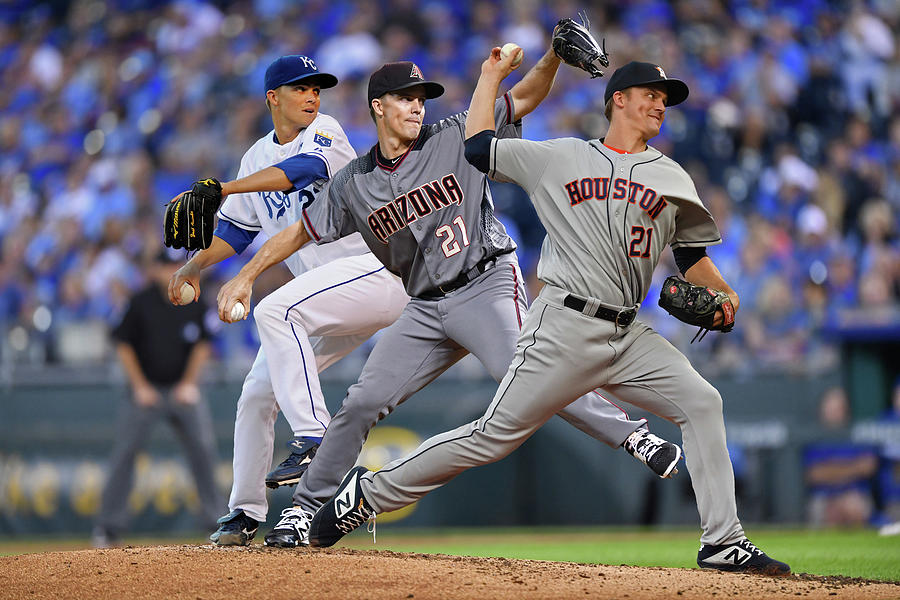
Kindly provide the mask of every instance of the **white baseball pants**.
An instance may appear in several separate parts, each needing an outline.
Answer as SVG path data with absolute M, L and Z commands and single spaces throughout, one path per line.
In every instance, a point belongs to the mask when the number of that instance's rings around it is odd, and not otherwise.
M 375 333 L 398 318 L 409 299 L 400 280 L 392 274 L 369 252 L 363 255 L 341 258 L 302 274 L 267 296 L 255 307 L 254 314 L 262 345 L 246 378 L 238 401 L 234 435 L 233 483 L 228 510 L 242 509 L 250 517 L 260 522 L 265 521 L 268 508 L 265 484 L 265 476 L 271 463 L 274 447 L 274 424 L 280 407 L 296 436 L 322 436 L 330 420 L 317 374 L 347 355 Z M 266 357 L 277 357 L 275 365 Z

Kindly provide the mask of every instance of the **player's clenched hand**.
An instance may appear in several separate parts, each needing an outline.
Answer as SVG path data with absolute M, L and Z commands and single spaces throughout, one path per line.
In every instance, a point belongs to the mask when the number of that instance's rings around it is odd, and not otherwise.
M 501 56 L 501 47 L 494 47 L 489 56 L 482 65 L 482 73 L 486 75 L 493 75 L 502 80 L 518 67 L 512 64 L 519 53 L 524 52 L 520 47 L 515 51 L 510 53 L 505 57 Z
M 252 293 L 252 280 L 239 274 L 224 284 L 220 289 L 217 298 L 219 318 L 224 322 L 231 323 L 231 310 L 235 303 L 241 302 L 245 308 L 249 307 Z
M 184 283 L 190 284 L 194 290 L 194 299 L 191 301 L 196 301 L 199 297 L 201 292 L 200 283 L 200 269 L 189 261 L 175 272 L 170 279 L 168 286 L 168 297 L 170 302 L 175 305 L 182 305 L 181 292 Z

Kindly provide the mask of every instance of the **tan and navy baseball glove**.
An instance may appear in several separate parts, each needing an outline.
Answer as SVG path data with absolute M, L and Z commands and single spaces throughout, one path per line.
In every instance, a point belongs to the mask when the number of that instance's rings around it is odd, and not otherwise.
M 669 314 L 686 323 L 700 327 L 698 334 L 702 333 L 701 340 L 710 329 L 728 333 L 733 329 L 735 321 L 735 314 L 734 307 L 728 295 L 723 292 L 702 286 L 694 285 L 675 276 L 670 276 L 663 283 L 659 300 L 659 306 L 666 310 Z M 714 325 L 716 314 L 720 309 L 723 314 L 722 323 Z
M 194 182 L 192 188 L 167 205 L 164 224 L 164 242 L 166 246 L 174 248 L 184 248 L 189 251 L 206 249 L 211 244 L 215 223 L 215 215 L 221 203 L 222 197 L 222 186 L 214 177 Z

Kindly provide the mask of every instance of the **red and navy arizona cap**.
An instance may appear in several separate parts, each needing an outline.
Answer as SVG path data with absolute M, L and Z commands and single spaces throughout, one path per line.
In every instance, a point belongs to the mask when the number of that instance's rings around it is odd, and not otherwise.
M 371 104 L 372 99 L 378 98 L 387 93 L 403 90 L 418 85 L 425 86 L 426 99 L 432 99 L 441 96 L 444 92 L 443 86 L 435 82 L 425 80 L 420 69 L 415 63 L 408 61 L 387 63 L 373 73 L 370 77 L 368 85 L 368 103 Z

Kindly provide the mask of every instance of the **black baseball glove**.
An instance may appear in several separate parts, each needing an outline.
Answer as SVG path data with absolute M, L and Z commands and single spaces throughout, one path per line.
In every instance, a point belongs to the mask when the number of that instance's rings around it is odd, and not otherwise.
M 215 222 L 215 215 L 221 203 L 222 197 L 222 186 L 214 177 L 194 182 L 190 191 L 184 193 L 174 201 L 167 205 L 164 226 L 164 242 L 166 246 L 174 248 L 184 248 L 189 251 L 205 249 L 209 246 L 212 240 Z
M 579 15 L 582 23 L 580 24 L 569 18 L 560 19 L 553 31 L 552 38 L 552 46 L 555 53 L 559 58 L 569 65 L 580 68 L 588 72 L 592 78 L 603 77 L 603 72 L 600 67 L 609 67 L 609 60 L 605 48 L 605 39 L 603 46 L 597 43 L 589 30 L 591 24 L 584 12 Z
M 675 276 L 669 276 L 663 284 L 658 305 L 666 310 L 669 314 L 686 323 L 700 327 L 698 336 L 702 330 L 704 337 L 707 330 L 714 330 L 729 332 L 734 328 L 735 314 L 733 304 L 726 293 L 705 287 L 694 285 Z M 723 320 L 721 324 L 713 325 L 717 310 L 722 310 Z

